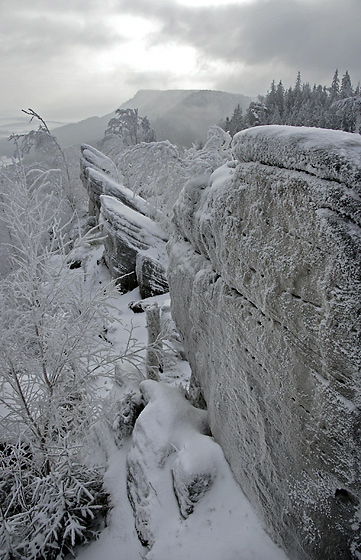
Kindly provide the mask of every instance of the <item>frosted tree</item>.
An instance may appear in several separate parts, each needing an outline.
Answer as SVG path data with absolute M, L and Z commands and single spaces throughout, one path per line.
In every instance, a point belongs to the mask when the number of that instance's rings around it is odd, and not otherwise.
M 245 128 L 243 112 L 241 107 L 239 103 L 234 111 L 232 116 L 230 120 L 227 116 L 225 127 L 226 132 L 229 132 L 232 137 L 236 132 L 237 132 Z
M 333 78 L 332 83 L 330 89 L 330 98 L 332 102 L 338 99 L 340 94 L 340 82 L 338 69 L 336 69 Z
M 212 125 L 209 129 L 207 135 L 207 140 L 203 148 L 199 150 L 192 148 L 186 151 L 183 156 L 183 161 L 186 168 L 186 173 L 187 179 L 191 179 L 192 177 L 206 173 L 211 173 L 216 169 L 228 161 L 232 158 L 230 147 L 231 141 L 231 135 L 218 126 Z
M 15 157 L 23 158 L 33 152 L 34 152 L 37 159 L 42 161 L 47 164 L 48 168 L 57 169 L 61 170 L 63 178 L 61 188 L 73 210 L 76 208 L 76 202 L 73 193 L 71 180 L 68 162 L 65 154 L 56 137 L 51 132 L 45 120 L 37 113 L 32 108 L 21 111 L 30 117 L 30 123 L 35 120 L 39 123 L 37 130 L 32 130 L 28 133 L 19 135 L 15 134 L 10 136 L 9 140 L 14 140 L 16 146 Z
M 264 102 L 264 97 L 260 96 L 257 102 L 251 102 L 247 111 L 246 118 L 247 126 L 253 127 L 254 126 L 258 126 L 267 123 L 268 117 L 268 110 Z
M 186 181 L 195 176 L 205 173 L 210 173 L 231 158 L 230 144 L 232 136 L 219 127 L 215 125 L 209 128 L 206 145 L 200 150 L 195 147 L 183 151 L 167 141 L 137 144 L 123 151 L 117 158 L 117 164 L 124 178 L 125 186 L 144 197 L 147 201 L 160 210 L 163 214 L 162 226 L 166 229 L 169 225 L 173 206 Z
M 361 95 L 356 93 L 350 97 L 346 97 L 340 100 L 336 103 L 338 114 L 342 117 L 344 125 L 344 129 L 357 133 L 361 133 Z
M 125 185 L 137 194 L 139 194 L 168 217 L 171 213 L 171 210 L 185 181 L 185 166 L 179 149 L 168 141 L 160 141 L 162 142 L 143 143 L 135 145 L 123 151 L 117 158 L 117 164 L 121 171 L 124 178 Z M 169 221 L 167 217 L 164 221 Z M 166 222 L 162 225 L 166 226 Z
M 37 169 L 28 171 L 19 164 L 16 177 L 2 201 L 3 217 L 11 233 L 13 271 L 0 284 L 0 318 L 2 327 L 0 335 L 0 467 L 0 554 L 2 558 L 14 559 L 61 558 L 94 530 L 94 521 L 106 503 L 101 474 L 96 468 L 87 467 L 83 462 L 84 438 L 100 415 L 101 407 L 98 388 L 100 376 L 113 375 L 114 365 L 118 358 L 103 333 L 112 320 L 111 311 L 114 292 L 112 286 L 93 287 L 83 268 L 74 268 L 72 264 L 92 241 L 92 232 L 82 238 L 70 239 L 62 219 L 62 202 L 57 193 L 56 175 Z M 123 360 L 132 359 L 133 348 L 130 342 Z
M 314 84 L 313 88 L 307 83 L 302 83 L 300 72 L 298 72 L 295 86 L 285 90 L 280 80 L 277 89 L 273 80 L 270 89 L 264 97 L 260 96 L 257 102 L 251 102 L 242 123 L 242 127 L 238 129 L 256 126 L 263 124 L 283 124 L 297 126 L 306 126 L 339 129 L 351 132 L 359 132 L 359 110 L 358 105 L 359 89 L 354 91 L 349 73 L 346 71 L 340 83 L 338 70 L 336 69 L 330 87 Z M 225 127 L 228 132 L 234 133 L 234 126 L 237 129 L 235 112 L 231 119 L 226 119 Z
M 155 130 L 151 128 L 148 118 L 139 116 L 138 109 L 129 109 L 120 109 L 116 110 L 116 116 L 110 120 L 103 139 L 100 144 L 102 149 L 107 148 L 107 155 L 113 151 L 113 155 L 125 148 L 144 142 L 148 143 L 156 140 Z
M 348 71 L 347 70 L 342 78 L 340 93 L 340 97 L 343 98 L 348 98 L 352 96 L 353 94 L 353 90 L 350 76 Z

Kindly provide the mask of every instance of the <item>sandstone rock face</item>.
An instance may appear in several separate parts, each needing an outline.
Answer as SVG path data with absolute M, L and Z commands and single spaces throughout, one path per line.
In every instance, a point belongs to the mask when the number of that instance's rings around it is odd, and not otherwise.
M 169 290 L 166 275 L 166 271 L 168 260 L 166 249 L 167 236 L 154 221 L 159 219 L 159 211 L 142 198 L 117 181 L 117 169 L 114 162 L 95 148 L 83 143 L 82 147 L 81 170 L 81 178 L 89 196 L 89 213 L 102 223 L 102 229 L 105 236 L 104 244 L 105 248 L 104 257 L 105 262 L 119 287 L 125 291 L 130 290 L 139 285 L 141 296 L 144 298 L 165 293 Z
M 104 244 L 104 259 L 113 277 L 117 280 L 117 284 L 125 290 L 131 290 L 139 284 L 142 297 L 165 293 L 169 290 L 166 278 L 167 255 L 166 250 L 167 235 L 157 226 L 153 220 L 126 206 L 121 202 L 113 197 L 101 194 L 101 210 L 99 219 L 102 226 L 102 230 L 105 235 Z
M 99 216 L 101 203 L 99 198 L 103 195 L 112 196 L 130 208 L 140 213 L 153 219 L 157 219 L 157 210 L 150 205 L 141 197 L 137 195 L 120 183 L 117 174 L 117 170 L 114 162 L 95 148 L 94 148 L 83 143 L 80 170 L 80 177 L 89 195 L 89 209 L 91 215 Z
M 81 144 L 81 160 L 80 164 L 81 172 L 81 178 L 83 181 L 86 180 L 86 170 L 90 168 L 102 171 L 114 179 L 118 179 L 118 174 L 116 166 L 114 162 L 104 154 L 100 151 L 93 147 L 87 144 Z
M 138 253 L 136 259 L 136 264 L 135 271 L 141 297 L 146 298 L 165 293 L 169 291 L 168 283 L 166 274 L 166 270 L 168 262 L 166 252 L 165 245 L 163 245 L 161 251 L 157 251 L 159 255 L 158 259 L 154 258 L 151 254 L 144 253 Z
M 189 182 L 182 191 L 174 212 L 175 233 L 169 245 L 170 263 L 168 271 L 173 317 L 182 335 L 196 386 L 200 386 L 207 405 L 212 432 L 222 447 L 236 478 L 266 524 L 272 537 L 285 548 L 292 559 L 348 559 L 360 557 L 361 439 L 360 311 L 361 305 L 361 137 L 353 134 L 316 129 L 270 126 L 241 131 L 232 142 L 236 160 L 218 169 L 208 180 Z

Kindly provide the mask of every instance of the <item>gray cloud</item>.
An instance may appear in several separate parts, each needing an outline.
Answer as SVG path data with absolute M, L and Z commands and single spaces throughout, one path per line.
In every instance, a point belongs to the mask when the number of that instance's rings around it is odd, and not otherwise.
M 123 0 L 120 4 L 123 9 L 134 14 L 145 13 L 162 23 L 161 31 L 153 39 L 154 44 L 166 41 L 174 41 L 193 46 L 205 58 L 254 67 L 254 72 L 260 72 L 270 64 L 274 64 L 275 68 L 283 68 L 288 75 L 292 70 L 294 77 L 298 70 L 304 70 L 311 79 L 321 81 L 338 67 L 342 71 L 348 69 L 355 74 L 356 82 L 361 76 L 361 36 L 359 26 L 361 19 L 361 2 L 357 0 L 313 0 L 259 0 L 252 3 L 227 5 L 217 8 L 187 8 L 161 0 L 155 0 L 149 4 L 147 0 Z M 256 76 L 255 83 L 260 80 Z
M 0 56 L 18 56 L 24 59 L 33 57 L 46 58 L 53 54 L 63 55 L 70 50 L 82 47 L 93 50 L 106 47 L 125 40 L 120 33 L 115 33 L 100 19 L 89 17 L 85 19 L 82 13 L 78 13 L 78 18 L 61 19 L 54 12 L 42 13 L 30 13 L 25 10 L 0 18 Z
M 114 46 L 124 44 L 125 40 L 122 31 L 109 27 L 108 19 L 104 18 L 113 8 L 114 0 L 63 0 L 51 3 L 47 0 L 18 0 L 14 3 L 7 0 L 0 0 L 0 56 L 1 64 L 0 113 L 4 115 L 11 114 L 16 115 L 22 108 L 30 105 L 44 114 L 58 118 L 77 119 L 99 113 L 106 107 L 112 108 L 111 100 L 107 105 L 107 91 L 101 76 L 96 75 L 92 68 L 92 58 Z M 98 105 L 98 111 L 93 110 Z
M 141 89 L 199 87 L 219 89 L 243 93 L 254 96 L 267 90 L 272 80 L 282 80 L 286 87 L 293 84 L 299 69 L 303 80 L 313 83 L 329 84 L 336 68 L 343 74 L 347 68 L 355 85 L 361 77 L 361 35 L 359 29 L 361 18 L 361 0 L 251 0 L 247 3 L 222 4 L 212 8 L 188 7 L 174 0 L 60 0 L 53 2 L 46 0 L 0 0 L 0 52 L 2 72 L 2 86 L 0 90 L 0 109 L 5 113 L 30 105 L 40 110 L 43 106 L 48 113 L 55 104 L 68 119 L 77 113 L 80 118 L 107 110 L 111 110 Z M 112 68 L 94 70 L 92 63 L 94 57 L 125 44 L 127 29 L 110 27 L 109 17 L 125 14 L 136 16 L 157 22 L 157 31 L 147 36 L 149 48 L 176 44 L 195 48 L 199 72 L 182 76 L 177 74 L 177 60 L 174 61 L 174 72 L 168 70 L 140 71 L 132 67 L 132 52 L 124 54 L 125 59 Z

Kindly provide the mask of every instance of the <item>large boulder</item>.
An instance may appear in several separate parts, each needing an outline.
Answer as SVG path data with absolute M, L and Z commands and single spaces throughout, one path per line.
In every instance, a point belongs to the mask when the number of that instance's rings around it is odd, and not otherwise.
M 169 245 L 170 262 L 168 271 L 173 317 L 181 333 L 190 363 L 195 387 L 200 387 L 207 405 L 212 432 L 222 447 L 236 478 L 267 525 L 270 533 L 294 559 L 348 559 L 360 557 L 361 439 L 360 313 L 361 309 L 361 139 L 359 135 L 326 130 L 273 126 L 250 129 L 236 135 L 232 148 L 238 161 L 228 163 L 206 178 L 189 182 L 182 191 L 174 212 L 175 233 Z

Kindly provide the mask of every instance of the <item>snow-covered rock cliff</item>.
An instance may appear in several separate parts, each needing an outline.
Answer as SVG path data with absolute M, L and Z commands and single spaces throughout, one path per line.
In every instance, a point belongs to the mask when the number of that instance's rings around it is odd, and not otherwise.
M 221 445 L 237 480 L 266 523 L 272 536 L 285 547 L 292 558 L 328 560 L 360 558 L 361 484 L 360 468 L 361 418 L 360 334 L 361 284 L 361 137 L 348 133 L 316 129 L 272 126 L 250 129 L 237 134 L 233 142 L 235 160 L 218 169 L 210 177 L 188 182 L 176 204 L 174 216 L 175 232 L 169 245 L 170 263 L 168 271 L 173 317 L 182 335 L 192 370 L 194 389 L 199 386 L 207 404 L 212 433 Z

